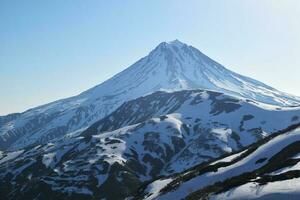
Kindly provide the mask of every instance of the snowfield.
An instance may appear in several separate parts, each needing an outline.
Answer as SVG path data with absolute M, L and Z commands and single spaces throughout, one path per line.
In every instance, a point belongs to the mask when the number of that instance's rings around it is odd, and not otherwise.
M 254 183 L 248 183 L 244 185 L 238 187 L 221 194 L 216 195 L 211 197 L 211 200 L 219 200 L 223 199 L 238 200 L 255 199 L 259 199 L 264 200 L 262 199 L 271 200 L 279 200 L 287 198 L 290 199 L 299 199 L 300 195 L 300 178 L 294 178 L 296 179 L 291 179 L 278 182 L 269 183 L 263 186 L 261 186 L 257 183 L 253 182 Z
M 215 162 L 214 162 L 209 165 L 214 165 L 218 163 L 225 162 L 232 163 L 226 166 L 217 168 L 217 170 L 201 174 L 178 184 L 173 190 L 169 190 L 166 192 L 159 193 L 158 191 L 153 192 L 149 190 L 145 190 L 145 199 L 158 199 L 162 200 L 175 199 L 184 199 L 189 197 L 194 192 L 200 191 L 219 182 L 225 181 L 262 168 L 268 164 L 275 156 L 280 154 L 285 149 L 297 142 L 300 142 L 300 128 L 298 128 L 289 132 L 279 135 L 262 145 L 246 156 L 242 156 L 247 153 L 248 149 Z M 299 158 L 294 165 L 283 167 L 279 170 L 276 170 L 272 173 L 263 174 L 262 177 L 258 176 L 246 183 L 228 190 L 228 191 L 217 194 L 211 194 L 209 199 L 233 199 L 281 199 L 285 196 L 295 199 L 300 197 L 299 178 L 297 177 L 287 177 L 282 180 L 261 184 L 259 181 L 264 175 L 282 175 L 289 172 L 300 172 Z M 173 177 L 171 181 L 163 181 L 171 179 L 163 179 L 159 180 L 160 184 L 159 190 L 161 191 L 174 181 L 176 181 L 176 177 Z M 183 173 L 183 176 L 178 178 L 180 180 L 194 171 Z M 295 155 L 299 154 L 300 149 L 298 149 Z M 147 186 L 151 188 L 154 182 Z M 292 157 L 293 159 L 297 159 L 297 157 Z
M 19 196 L 26 195 L 21 188 L 26 187 L 32 198 L 36 198 L 34 188 L 47 187 L 49 191 L 44 195 L 53 195 L 57 197 L 71 193 L 75 199 L 79 195 L 89 198 L 93 197 L 111 199 L 123 199 L 132 195 L 145 182 L 161 176 L 168 176 L 175 173 L 180 173 L 198 165 L 237 151 L 245 147 L 295 123 L 299 123 L 300 109 L 296 107 L 282 108 L 242 99 L 211 91 L 199 90 L 186 90 L 174 92 L 157 92 L 125 103 L 116 110 L 80 133 L 66 135 L 62 138 L 58 138 L 46 144 L 34 146 L 21 152 L 3 152 L 0 161 L 0 180 L 2 185 L 11 185 Z M 148 194 L 147 199 L 154 199 L 158 197 L 164 199 L 184 197 L 200 188 L 214 183 L 260 167 L 263 163 L 259 164 L 255 163 L 263 152 L 267 156 L 277 152 L 263 149 L 257 149 L 257 153 L 234 164 L 200 176 L 182 183 L 177 190 L 162 195 L 159 190 L 176 181 L 176 176 L 159 180 L 147 187 Z M 210 163 L 209 166 L 220 165 L 234 161 L 249 151 L 245 150 L 238 153 Z M 278 150 L 287 143 L 298 139 L 292 133 L 289 140 L 274 143 Z M 30 180 L 40 180 L 33 186 L 23 178 L 30 176 Z M 117 189 L 119 193 L 113 193 L 110 188 Z M 268 142 L 269 148 L 273 150 L 273 144 Z M 182 176 L 190 175 L 189 171 Z M 274 141 L 281 139 L 277 136 Z M 14 199 L 12 195 L 9 199 Z
M 19 113 L 0 117 L 0 197 L 7 200 L 24 199 L 101 199 L 111 200 L 136 199 L 201 199 L 280 198 L 288 193 L 291 198 L 298 197 L 297 181 L 300 176 L 300 129 L 294 129 L 295 124 L 300 124 L 300 98 L 279 91 L 258 81 L 233 72 L 208 57 L 195 48 L 177 40 L 161 43 L 146 56 L 110 79 L 76 96 L 60 100 Z
M 164 42 L 160 44 L 146 56 L 112 78 L 99 85 L 73 97 L 56 101 L 48 104 L 31 109 L 23 113 L 19 113 L 0 117 L 0 150 L 16 150 L 30 145 L 36 143 L 43 143 L 90 126 L 95 122 L 109 114 L 125 102 L 158 91 L 166 91 L 171 92 L 183 90 L 198 89 L 202 89 L 225 93 L 238 98 L 244 98 L 272 105 L 283 106 L 289 106 L 300 105 L 300 98 L 279 91 L 260 82 L 233 72 L 227 69 L 220 64 L 214 61 L 195 48 L 175 40 L 172 42 Z

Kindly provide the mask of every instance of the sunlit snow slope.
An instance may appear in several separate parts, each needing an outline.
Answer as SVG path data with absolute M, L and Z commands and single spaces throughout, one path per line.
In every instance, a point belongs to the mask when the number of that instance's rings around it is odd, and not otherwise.
M 46 105 L 31 109 L 23 113 L 0 117 L 0 149 L 16 149 L 24 147 L 34 143 L 42 143 L 86 127 L 110 113 L 123 103 L 129 100 L 160 90 L 173 91 L 185 89 L 207 89 L 271 104 L 283 106 L 295 105 L 300 102 L 299 98 L 278 91 L 262 83 L 247 77 L 242 76 L 225 68 L 205 55 L 195 48 L 175 40 L 168 43 L 164 42 L 159 45 L 145 57 L 112 78 L 97 86 L 74 97 L 57 101 Z
M 93 199 L 122 200 L 126 197 L 134 195 L 145 182 L 163 175 L 169 176 L 174 173 L 179 173 L 201 163 L 210 161 L 223 155 L 237 151 L 246 146 L 264 138 L 279 130 L 283 129 L 292 124 L 300 122 L 300 108 L 282 108 L 242 99 L 211 91 L 201 90 L 185 90 L 174 92 L 156 92 L 125 103 L 113 112 L 81 133 L 66 136 L 61 139 L 53 140 L 47 144 L 39 145 L 16 151 L 5 151 L 0 154 L 0 196 L 8 200 L 23 199 L 46 199 L 50 196 L 54 199 Z
M 225 199 L 232 200 L 244 200 L 248 199 L 275 200 L 283 199 L 287 198 L 296 200 L 300 198 L 300 156 L 300 123 L 290 127 L 252 145 L 243 151 L 207 164 L 200 165 L 181 174 L 157 180 L 145 187 L 144 195 L 140 195 L 135 199 L 157 199 L 161 200 L 178 199 L 194 200 L 202 199 L 221 200 Z

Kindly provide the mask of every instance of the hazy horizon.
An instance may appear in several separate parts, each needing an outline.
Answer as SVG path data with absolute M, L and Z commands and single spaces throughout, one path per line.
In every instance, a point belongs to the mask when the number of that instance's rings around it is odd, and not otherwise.
M 161 42 L 177 39 L 195 47 L 211 58 L 222 64 L 229 69 L 241 74 L 261 81 L 281 91 L 300 96 L 300 81 L 298 76 L 300 72 L 298 55 L 300 54 L 300 29 L 297 22 L 300 17 L 300 2 L 295 0 L 281 1 L 257 0 L 244 2 L 235 0 L 223 1 L 153 1 L 149 2 L 129 1 L 126 5 L 116 1 L 112 2 L 96 1 L 76 1 L 62 1 L 40 2 L 32 1 L 20 2 L 14 1 L 0 2 L 0 43 L 0 86 L 1 94 L 0 115 L 19 112 L 60 99 L 76 95 L 106 80 L 129 66 L 146 55 Z

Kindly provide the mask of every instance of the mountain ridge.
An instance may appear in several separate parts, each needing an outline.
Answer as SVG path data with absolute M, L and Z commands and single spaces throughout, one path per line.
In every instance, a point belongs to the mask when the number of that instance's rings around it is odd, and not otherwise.
M 300 108 L 282 108 L 261 103 L 250 100 L 242 100 L 225 94 L 204 90 L 182 90 L 184 91 L 168 92 L 160 91 L 126 102 L 112 113 L 82 132 L 66 135 L 62 138 L 56 138 L 45 144 L 38 144 L 16 151 L 10 151 L 0 152 L 0 186 L 0 195 L 9 199 L 33 199 L 37 197 L 59 199 L 98 199 L 105 198 L 109 200 L 123 199 L 134 194 L 137 189 L 145 182 L 162 175 L 168 175 L 181 172 L 200 163 L 205 162 L 231 152 L 236 151 L 249 144 L 263 138 L 300 120 Z M 118 193 L 112 191 L 118 189 Z
M 187 45 L 177 40 L 169 43 L 165 42 L 161 43 L 147 55 L 126 69 L 104 82 L 76 96 L 60 100 L 41 106 L 31 109 L 23 113 L 18 114 L 12 119 L 8 119 L 10 116 L 2 117 L 0 125 L 0 150 L 9 149 L 18 149 L 36 142 L 46 142 L 54 138 L 63 136 L 67 134 L 89 126 L 98 120 L 104 117 L 113 111 L 125 102 L 156 91 L 175 91 L 191 89 L 204 89 L 229 94 L 241 98 L 252 99 L 261 102 L 283 106 L 287 106 L 298 105 L 300 98 L 288 95 L 272 88 L 258 81 L 238 74 L 227 69 L 223 66 L 208 57 L 195 48 Z
M 255 199 L 282 199 L 286 197 L 294 197 L 291 199 L 298 199 L 300 192 L 297 186 L 299 182 L 300 172 L 299 162 L 300 124 L 296 123 L 284 129 L 279 131 L 239 151 L 228 156 L 222 157 L 210 162 L 202 164 L 181 173 L 155 180 L 148 185 L 144 185 L 134 199 L 143 199 L 147 200 L 156 199 L 172 199 L 172 196 L 178 198 L 190 200 L 199 199 L 226 199 L 230 200 Z

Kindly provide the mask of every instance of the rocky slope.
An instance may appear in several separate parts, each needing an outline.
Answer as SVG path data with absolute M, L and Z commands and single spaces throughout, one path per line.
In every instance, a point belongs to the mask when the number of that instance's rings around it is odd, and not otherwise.
M 0 196 L 6 199 L 99 199 L 103 198 L 116 200 L 131 196 L 145 183 L 155 178 L 181 172 L 218 157 L 238 150 L 294 123 L 300 123 L 300 107 L 289 107 L 283 108 L 234 97 L 217 92 L 202 90 L 186 90 L 176 92 L 158 92 L 127 102 L 103 119 L 95 123 L 85 131 L 66 135 L 49 143 L 25 148 L 17 151 L 6 151 L 0 153 Z
M 267 199 L 277 200 L 286 198 L 293 199 L 300 199 L 300 156 L 300 125 L 299 123 L 284 130 L 274 134 L 258 142 L 239 152 L 215 161 L 199 165 L 182 173 L 160 179 L 155 181 L 144 187 L 140 190 L 135 199 L 182 199 L 193 200 L 206 199 L 219 200 L 224 199 L 233 200 L 256 199 Z
M 97 86 L 74 97 L 57 101 L 46 105 L 31 109 L 23 113 L 9 115 L 0 117 L 0 150 L 10 149 L 9 150 L 19 149 L 35 143 L 42 144 L 54 138 L 62 137 L 66 134 L 80 131 L 88 127 L 96 121 L 103 118 L 125 102 L 156 91 L 177 91 L 185 89 L 206 89 L 229 94 L 237 97 L 250 99 L 274 105 L 287 106 L 298 105 L 300 101 L 298 97 L 283 93 L 260 82 L 233 72 L 227 69 L 220 64 L 214 61 L 195 48 L 175 40 L 169 43 L 164 42 L 159 45 L 145 57 L 112 78 Z

